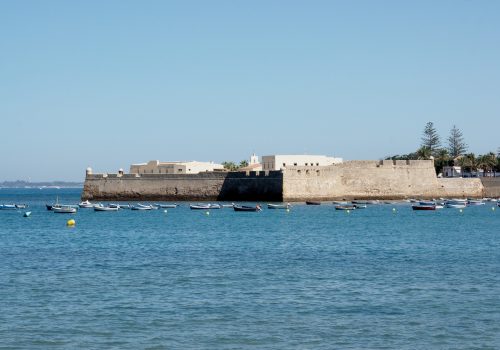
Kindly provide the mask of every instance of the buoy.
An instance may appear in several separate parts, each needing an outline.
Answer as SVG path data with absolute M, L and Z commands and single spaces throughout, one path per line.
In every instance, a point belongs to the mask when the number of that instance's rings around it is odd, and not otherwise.
M 205 211 L 207 212 L 205 213 L 207 216 L 211 214 L 210 213 L 209 211 Z
M 395 212 L 396 212 L 396 208 L 392 208 L 392 211 Z
M 464 212 L 463 211 L 463 209 L 460 209 L 460 213 Z
M 23 216 L 25 217 L 29 217 L 31 214 L 31 212 L 25 212 Z
M 76 223 L 74 219 L 71 219 L 67 221 L 67 225 L 68 227 L 72 227 L 75 226 Z
M 168 212 L 166 208 L 164 211 L 165 214 Z
M 350 210 L 345 211 L 347 212 L 348 215 L 350 212 Z
M 289 213 L 290 211 L 289 207 L 288 209 L 287 207 L 286 212 Z
M 492 207 L 492 211 L 495 211 L 495 207 Z

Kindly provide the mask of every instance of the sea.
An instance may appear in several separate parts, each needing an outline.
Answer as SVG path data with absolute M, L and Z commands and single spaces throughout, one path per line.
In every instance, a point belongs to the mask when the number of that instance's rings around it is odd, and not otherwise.
M 4 189 L 0 190 L 0 203 L 26 203 L 30 208 L 19 210 L 0 210 L 0 349 L 405 349 L 500 349 L 500 209 L 491 203 L 483 206 L 433 211 L 412 211 L 408 203 L 370 205 L 365 209 L 338 212 L 330 202 L 315 207 L 293 202 L 290 211 L 264 209 L 260 212 L 235 212 L 230 208 L 207 211 L 190 210 L 187 202 L 175 209 L 144 211 L 95 212 L 91 209 L 80 209 L 77 214 L 57 214 L 46 210 L 45 203 L 78 204 L 82 189 Z M 66 226 L 69 219 L 75 219 L 75 227 Z M 31 217 L 23 217 L 24 211 L 32 211 Z

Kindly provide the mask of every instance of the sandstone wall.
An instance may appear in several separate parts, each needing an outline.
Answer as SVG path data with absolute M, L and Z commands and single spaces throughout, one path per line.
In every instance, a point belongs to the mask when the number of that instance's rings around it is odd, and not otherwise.
M 120 175 L 114 174 L 87 174 L 82 194 L 82 199 L 119 201 L 136 200 L 163 201 L 202 200 L 243 200 L 256 201 L 266 199 L 280 201 L 282 197 L 282 172 L 242 172 L 234 173 L 212 172 L 195 174 L 143 174 L 139 175 L 131 174 Z
M 481 180 L 485 190 L 485 197 L 496 198 L 500 198 L 500 177 L 483 177 L 485 178 L 481 178 Z
M 355 161 L 324 167 L 299 167 L 287 168 L 284 172 L 283 197 L 285 201 L 352 199 L 389 199 L 455 197 L 481 197 L 483 192 L 481 183 L 472 179 L 450 179 L 461 181 L 456 182 L 437 179 L 432 161 L 399 161 L 385 160 L 383 161 Z

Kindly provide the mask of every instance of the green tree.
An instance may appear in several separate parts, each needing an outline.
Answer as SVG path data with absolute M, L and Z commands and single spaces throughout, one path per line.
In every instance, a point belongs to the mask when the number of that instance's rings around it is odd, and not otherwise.
M 477 171 L 478 165 L 477 159 L 474 153 L 469 153 L 459 158 L 458 163 L 461 168 L 463 173 L 465 169 L 466 170 L 472 173 L 473 171 Z
M 485 174 L 488 173 L 494 172 L 496 166 L 498 161 L 497 158 L 493 152 L 487 153 L 489 154 L 479 156 L 477 160 L 477 167 L 483 169 L 483 175 L 487 175 Z
M 222 164 L 224 168 L 230 171 L 234 171 L 238 169 L 238 167 L 234 162 L 230 161 L 223 161 Z
M 424 130 L 423 135 L 421 139 L 422 143 L 421 144 L 421 148 L 424 147 L 429 149 L 432 156 L 433 155 L 434 156 L 440 147 L 441 143 L 440 138 L 432 122 L 428 122 L 425 127 Z
M 249 165 L 248 161 L 244 160 L 242 160 L 241 162 L 240 160 L 239 167 L 239 168 L 243 168 L 248 166 Z
M 436 172 L 438 174 L 442 172 L 443 168 L 444 167 L 450 165 L 450 156 L 447 149 L 440 149 L 437 153 L 434 164 L 435 164 Z
M 454 125 L 450 131 L 450 135 L 447 139 L 448 146 L 447 148 L 451 157 L 456 158 L 464 154 L 467 150 L 467 144 L 465 143 L 463 135 L 461 131 Z
M 419 148 L 416 153 L 417 159 L 422 160 L 426 160 L 431 159 L 432 154 L 430 148 L 426 146 L 423 146 Z

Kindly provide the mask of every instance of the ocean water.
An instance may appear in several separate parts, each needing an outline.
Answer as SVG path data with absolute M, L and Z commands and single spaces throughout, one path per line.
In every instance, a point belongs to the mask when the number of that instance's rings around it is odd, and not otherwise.
M 500 208 L 492 209 L 492 204 L 463 210 L 445 209 L 434 212 L 413 212 L 408 205 L 376 205 L 349 213 L 335 210 L 332 204 L 317 206 L 295 205 L 290 211 L 265 209 L 259 213 L 238 213 L 230 209 L 212 210 L 209 216 L 203 211 L 190 211 L 186 204 L 174 210 L 99 212 L 81 208 L 76 215 L 55 214 L 44 209 L 45 202 L 79 203 L 79 190 L 0 189 L 0 203 L 28 203 L 33 216 L 24 219 L 21 211 L 0 211 L 0 348 L 17 349 L 428 349 L 500 349 Z M 77 220 L 74 228 L 65 227 L 69 217 Z

